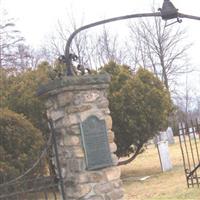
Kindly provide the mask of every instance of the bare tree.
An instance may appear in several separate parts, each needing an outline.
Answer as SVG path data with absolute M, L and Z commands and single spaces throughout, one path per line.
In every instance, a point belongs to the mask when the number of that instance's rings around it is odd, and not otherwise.
M 48 44 L 49 42 L 48 48 L 53 56 L 54 60 L 59 57 L 59 56 L 64 54 L 65 50 L 65 46 L 70 35 L 73 32 L 79 27 L 73 16 L 74 15 L 68 15 L 69 23 L 70 24 L 66 24 L 60 21 L 58 21 L 56 31 L 50 38 L 47 42 Z M 88 66 L 92 63 L 91 58 L 93 54 L 92 44 L 91 40 L 86 31 L 85 31 L 80 34 L 78 34 L 74 39 L 71 48 L 71 52 L 76 55 L 77 55 L 78 59 L 77 62 L 82 65 L 89 67 L 91 66 Z M 83 22 L 83 18 L 81 23 L 80 27 L 81 26 Z M 47 49 L 46 46 L 42 48 Z
M 150 68 L 156 75 L 156 76 L 160 77 L 167 89 L 169 90 L 170 85 L 180 73 L 185 73 L 187 65 L 187 58 L 186 53 L 191 44 L 184 44 L 184 40 L 186 36 L 185 31 L 178 28 L 174 26 L 166 26 L 166 23 L 161 20 L 163 19 L 158 18 L 154 18 L 153 22 L 141 20 L 139 24 L 129 24 L 130 30 L 130 40 L 135 44 L 133 50 L 133 57 L 135 65 L 144 66 L 142 67 Z
M 109 62 L 110 61 L 114 61 L 120 64 L 124 64 L 126 61 L 126 48 L 124 48 L 124 45 L 119 43 L 119 38 L 117 34 L 110 33 L 110 31 L 104 26 L 102 31 L 97 37 L 96 41 L 94 41 L 94 43 L 96 47 L 95 49 L 96 55 L 93 56 L 97 58 L 97 64 L 98 62 L 100 66 Z
M 16 51 L 18 50 L 18 46 L 22 41 L 23 43 L 24 39 L 21 35 L 19 31 L 15 29 L 15 25 L 14 20 L 13 18 L 8 18 L 7 16 L 7 12 L 1 8 L 1 12 L 0 17 L 1 18 L 0 25 L 0 67 L 13 67 L 13 60 L 14 60 L 16 56 Z
M 119 42 L 117 34 L 114 34 L 109 31 L 106 26 L 103 26 L 102 30 L 98 31 L 93 31 L 92 29 L 89 31 L 83 31 L 76 36 L 73 41 L 71 47 L 71 52 L 78 56 L 78 63 L 88 68 L 96 69 L 97 70 L 98 68 L 111 60 L 115 61 L 120 64 L 125 62 L 126 57 L 125 48 Z M 55 58 L 64 53 L 66 43 L 71 33 L 78 29 L 81 26 L 83 26 L 84 18 L 82 18 L 80 25 L 76 25 L 78 24 L 72 14 L 67 16 L 70 22 L 71 23 L 65 24 L 59 21 L 57 25 L 56 34 L 53 35 L 47 43 L 50 43 L 49 48 L 52 51 Z

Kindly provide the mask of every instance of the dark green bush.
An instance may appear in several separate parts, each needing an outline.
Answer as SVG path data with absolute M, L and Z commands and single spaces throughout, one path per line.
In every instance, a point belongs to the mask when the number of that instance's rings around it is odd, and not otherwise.
M 25 171 L 30 168 L 37 159 L 41 151 L 44 141 L 43 143 L 42 133 L 36 128 L 23 116 L 5 108 L 6 109 L 0 109 L 0 183 L 7 181 L 21 174 Z

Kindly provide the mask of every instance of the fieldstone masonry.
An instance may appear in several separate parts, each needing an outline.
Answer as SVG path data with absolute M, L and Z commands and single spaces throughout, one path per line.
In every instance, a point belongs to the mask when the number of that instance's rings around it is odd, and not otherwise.
M 64 182 L 64 187 L 67 200 L 123 200 L 123 194 L 122 183 L 120 179 L 120 168 L 117 166 L 118 160 L 114 153 L 117 147 L 113 140 L 114 140 L 114 134 L 112 131 L 112 121 L 108 107 L 107 90 L 110 79 L 108 75 L 104 74 L 105 75 L 99 75 L 75 77 L 67 77 L 61 80 L 54 81 L 46 86 L 40 88 L 40 95 L 47 96 L 46 101 L 47 115 L 53 122 L 55 130 L 62 175 Z M 86 170 L 85 156 L 81 138 L 80 123 L 92 115 L 94 115 L 100 119 L 105 120 L 107 129 L 109 143 L 113 165 L 113 166 L 93 171 Z

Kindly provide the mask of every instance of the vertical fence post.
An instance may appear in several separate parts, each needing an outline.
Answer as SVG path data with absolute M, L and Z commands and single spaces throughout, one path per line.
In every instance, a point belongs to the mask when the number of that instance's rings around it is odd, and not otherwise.
M 193 135 L 194 145 L 194 149 L 193 148 L 191 144 L 191 140 L 190 142 L 192 155 L 193 157 L 193 163 L 194 169 L 195 169 L 199 162 L 199 156 L 198 149 L 196 145 L 197 145 L 196 142 L 196 134 L 195 130 L 196 130 L 194 127 L 192 119 L 191 122 L 191 126 L 192 126 L 191 130 Z M 195 170 L 194 175 L 195 173 L 196 182 L 199 188 L 199 180 L 197 170 Z M 197 157 L 196 157 L 195 156 L 195 154 L 194 150 L 197 150 L 196 151 Z M 196 159 L 194 159 L 197 158 L 197 161 L 196 163 Z M 190 132 L 189 135 L 190 137 Z
M 57 166 L 59 179 L 60 187 L 62 198 L 62 200 L 66 200 L 65 196 L 64 185 L 64 184 L 61 171 L 60 165 L 58 152 L 57 145 L 56 141 L 55 130 L 53 126 L 53 124 L 51 120 L 48 120 L 52 134 L 53 148 L 54 146 L 55 154 L 55 158 Z
M 188 189 L 189 187 L 186 171 L 186 167 L 187 169 L 186 164 L 186 160 L 184 152 L 184 148 L 182 144 L 183 136 L 184 133 L 182 132 L 184 132 L 182 123 L 183 122 L 179 123 L 179 132 L 178 137 L 179 135 L 179 141 L 182 155 L 183 161 L 184 170 L 187 184 Z

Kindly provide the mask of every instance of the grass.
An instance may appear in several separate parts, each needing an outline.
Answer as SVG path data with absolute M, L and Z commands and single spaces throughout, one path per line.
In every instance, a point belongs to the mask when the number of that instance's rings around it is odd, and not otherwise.
M 121 167 L 122 171 L 122 177 L 124 185 L 125 193 L 125 200 L 186 200 L 200 200 L 200 188 L 192 188 L 188 189 L 187 186 L 184 172 L 183 168 L 181 151 L 177 140 L 175 144 L 169 146 L 170 157 L 173 165 L 173 169 L 167 172 L 161 172 L 159 159 L 157 149 L 154 145 L 150 145 L 146 151 L 142 154 L 137 157 L 136 160 L 129 164 Z M 149 178 L 143 181 L 141 181 L 138 179 L 145 176 L 150 176 Z

